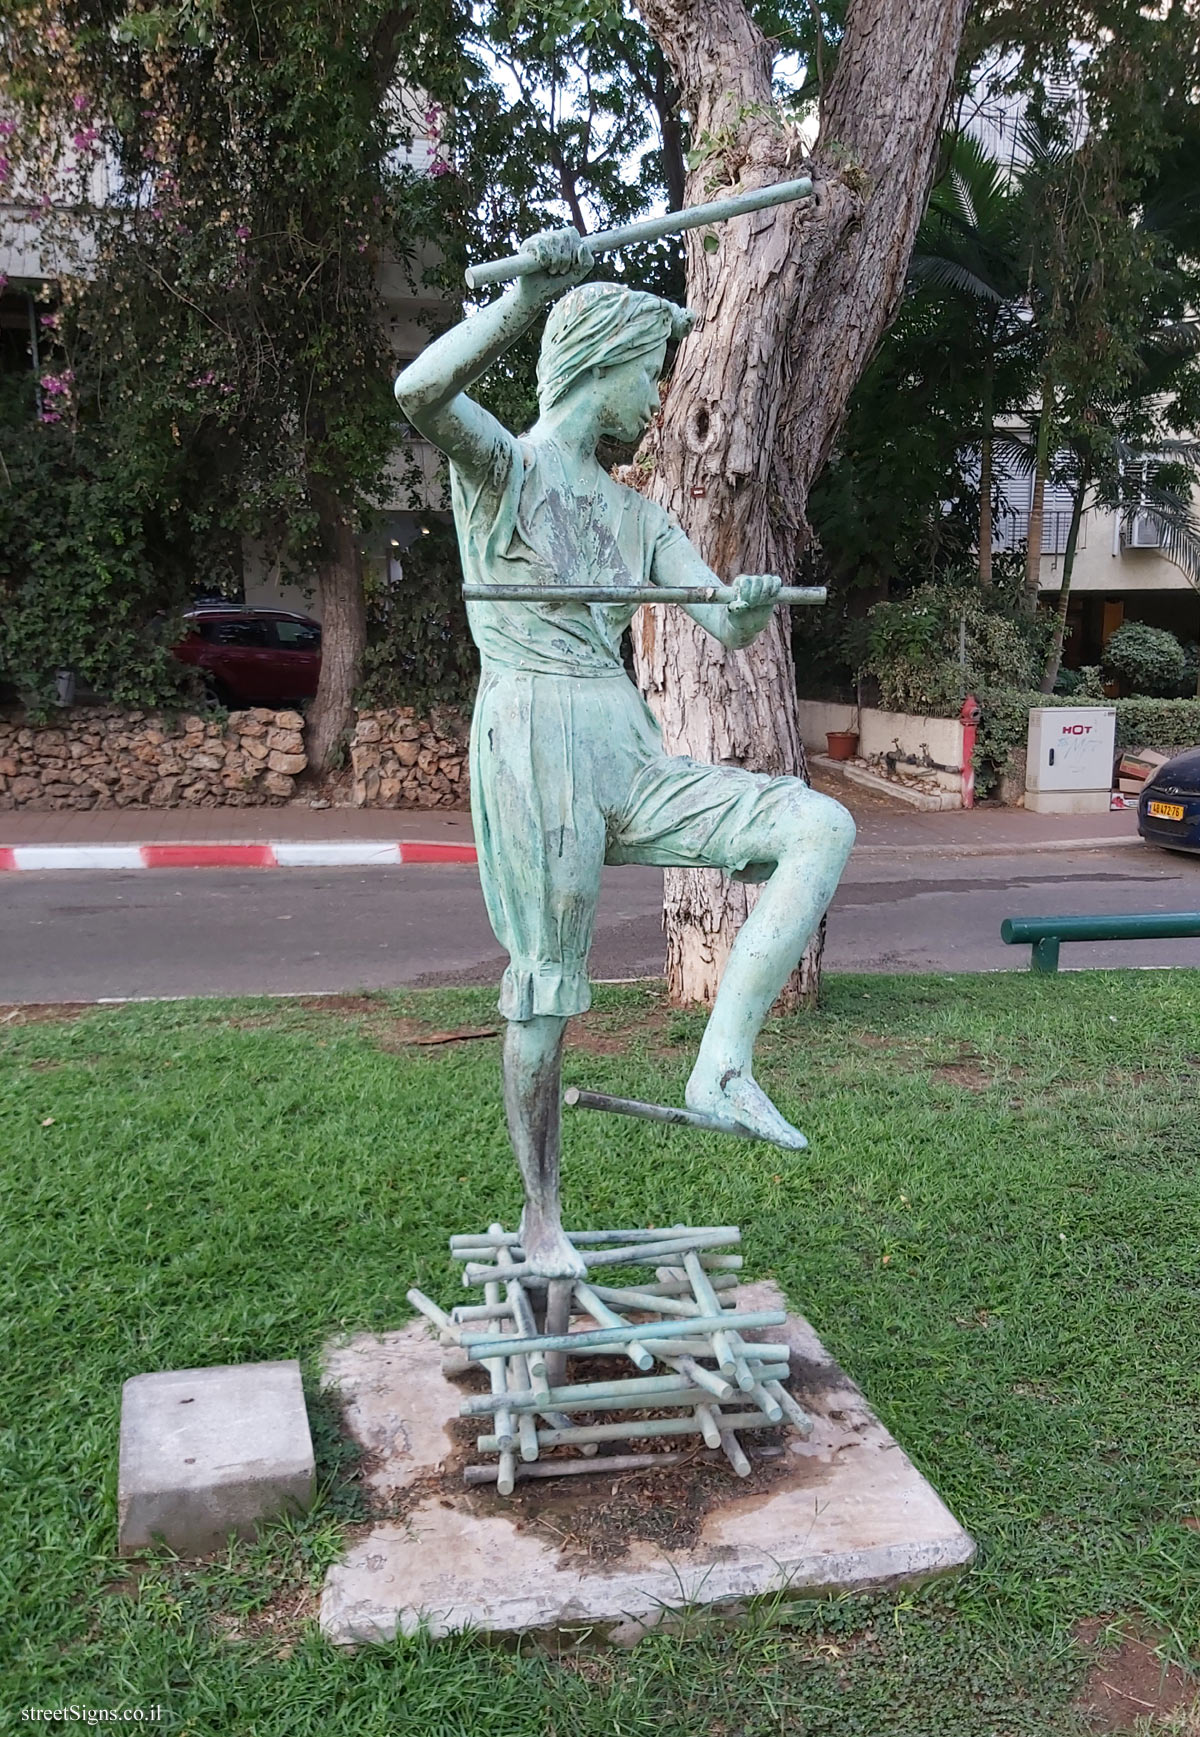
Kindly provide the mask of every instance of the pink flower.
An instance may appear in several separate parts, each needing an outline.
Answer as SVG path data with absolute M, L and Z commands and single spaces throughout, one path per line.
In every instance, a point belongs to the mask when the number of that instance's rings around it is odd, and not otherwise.
M 81 112 L 88 107 L 88 99 L 85 93 L 81 92 L 76 92 L 73 97 L 73 105 L 76 112 Z
M 7 287 L 9 280 L 7 274 L 3 272 L 0 272 L 0 291 Z
M 93 127 L 89 127 L 75 133 L 72 140 L 74 147 L 80 151 L 91 149 L 98 137 L 98 130 Z
M 237 227 L 235 232 L 237 239 L 245 241 L 250 238 L 252 232 L 250 228 L 243 225 Z
M 45 424 L 49 424 L 61 422 L 62 418 L 61 414 L 56 411 L 43 411 L 39 417 L 39 421 Z
M 16 123 L 10 120 L 4 119 L 0 121 L 0 137 L 8 137 L 15 133 L 16 129 Z
M 57 315 L 50 314 L 40 316 L 40 325 L 47 330 L 57 330 L 59 325 L 59 319 Z
M 440 177 L 453 172 L 453 165 L 447 160 L 441 157 L 435 157 L 430 164 L 430 172 L 433 177 Z

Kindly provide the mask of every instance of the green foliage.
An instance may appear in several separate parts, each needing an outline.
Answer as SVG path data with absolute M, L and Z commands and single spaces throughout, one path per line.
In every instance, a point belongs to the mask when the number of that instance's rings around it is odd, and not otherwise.
M 186 669 L 169 655 L 176 633 L 169 606 L 185 600 L 177 585 L 173 591 L 156 556 L 153 516 L 130 513 L 131 475 L 120 457 L 90 430 L 75 436 L 59 426 L 37 424 L 20 398 L 0 430 L 4 464 L 0 477 L 0 686 L 9 688 L 37 714 L 54 699 L 56 671 L 70 668 L 80 682 L 122 703 L 141 707 L 179 697 L 188 684 Z
M 364 708 L 409 705 L 420 709 L 439 704 L 466 706 L 472 700 L 478 673 L 478 655 L 469 633 L 463 597 L 461 568 L 454 528 L 433 519 L 401 557 L 403 578 L 397 587 L 377 582 L 367 584 L 369 638 L 357 699 Z
M 1182 644 L 1171 632 L 1142 622 L 1130 621 L 1116 629 L 1105 644 L 1103 658 L 1104 669 L 1119 679 L 1133 694 L 1160 697 L 1176 697 L 1188 676 L 1188 660 Z
M 877 1737 L 1080 1737 L 1076 1695 L 1088 1662 L 1072 1635 L 1088 1619 L 1103 1619 L 1102 1660 L 1126 1620 L 1158 1633 L 1167 1656 L 1200 1659 L 1200 1550 L 1193 1369 L 1200 1200 L 1195 1185 L 1196 973 L 1187 971 L 1073 972 L 1045 981 L 1021 971 L 975 977 L 833 977 L 817 1013 L 769 1022 L 759 1046 L 761 1078 L 784 1105 L 802 1100 L 813 1145 L 800 1175 L 763 1147 L 731 1159 L 722 1138 L 633 1124 L 617 1144 L 598 1117 L 573 1127 L 566 1205 L 576 1223 L 658 1222 L 690 1214 L 745 1226 L 747 1277 L 774 1276 L 981 1547 L 974 1570 L 951 1582 L 857 1597 L 768 1601 L 733 1624 L 695 1613 L 632 1649 L 486 1645 L 468 1636 L 337 1649 L 316 1632 L 313 1596 L 358 1510 L 349 1502 L 332 1418 L 318 1408 L 313 1432 L 325 1494 L 314 1514 L 201 1564 L 115 1560 L 115 1457 L 121 1382 L 141 1370 L 300 1357 L 313 1394 L 325 1342 L 401 1325 L 409 1283 L 447 1302 L 462 1293 L 447 1231 L 519 1212 L 519 1181 L 505 1135 L 495 1046 L 485 1043 L 413 1048 L 411 1020 L 448 1028 L 493 1022 L 492 989 L 355 999 L 345 1013 L 277 1002 L 193 1002 L 94 1010 L 75 1020 L 13 1020 L 0 1027 L 0 1278 L 4 1315 L 0 1616 L 13 1705 L 165 1708 L 162 1729 L 202 1737 L 455 1737 L 492 1728 L 515 1737 Z M 598 989 L 587 1075 L 597 1087 L 669 1102 L 704 1017 L 675 1014 L 669 1043 L 656 988 Z M 654 1499 L 642 1483 L 621 1489 L 635 1507 Z
M 1011 762 L 1015 751 L 1023 750 L 1027 741 L 1029 712 L 1036 707 L 1078 705 L 1092 700 L 1092 694 L 1044 694 L 1037 691 L 998 687 L 976 690 L 982 713 L 976 740 L 977 787 L 984 794 Z M 1131 698 L 1102 701 L 1116 710 L 1115 746 L 1119 750 L 1149 747 L 1166 752 L 1200 744 L 1200 699 L 1161 699 Z
M 1063 666 L 1059 670 L 1054 689 L 1055 694 L 1071 698 L 1077 703 L 1090 700 L 1101 701 L 1105 699 L 1101 667 L 1097 665 L 1087 665 L 1076 670 Z
M 418 117 L 394 96 L 419 55 L 421 87 L 436 99 L 461 87 L 455 55 L 462 14 L 430 1 L 399 13 L 382 0 L 311 0 L 265 9 L 254 0 L 196 0 L 116 11 L 104 0 L 82 0 L 65 15 L 53 0 L 31 0 L 20 30 L 0 34 L 0 106 L 16 117 L 6 149 L 45 202 L 34 218 L 46 278 L 55 383 L 33 428 L 86 478 L 96 471 L 95 453 L 128 482 L 122 536 L 144 563 L 129 601 L 127 565 L 103 565 L 113 617 L 147 595 L 155 604 L 240 579 L 242 541 L 254 537 L 288 574 L 345 567 L 343 526 L 357 529 L 379 494 L 399 429 L 379 275 L 381 260 L 416 283 L 415 248 L 434 234 L 452 257 L 461 231 L 453 175 L 417 175 L 403 160 Z M 75 531 L 70 491 L 40 496 L 47 538 L 64 543 Z M 81 620 L 75 664 L 104 666 L 95 609 Z M 36 615 L 14 631 L 30 647 L 42 631 Z M 90 198 L 92 175 L 107 178 L 105 199 Z M 22 677 L 44 686 L 45 667 Z
M 878 604 L 869 612 L 865 670 L 879 682 L 882 704 L 886 709 L 928 715 L 956 715 L 965 695 L 1021 673 L 1031 682 L 1039 658 L 1039 625 L 1023 619 L 999 588 L 986 592 L 962 578 L 919 586 L 903 600 Z

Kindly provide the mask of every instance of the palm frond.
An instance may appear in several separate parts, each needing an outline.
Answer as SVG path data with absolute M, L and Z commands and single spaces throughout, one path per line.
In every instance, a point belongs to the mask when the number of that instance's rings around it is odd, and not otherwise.
M 923 254 L 912 259 L 907 279 L 911 285 L 928 285 L 955 290 L 982 301 L 989 301 L 999 305 L 1007 299 L 993 285 L 963 264 L 947 258 Z

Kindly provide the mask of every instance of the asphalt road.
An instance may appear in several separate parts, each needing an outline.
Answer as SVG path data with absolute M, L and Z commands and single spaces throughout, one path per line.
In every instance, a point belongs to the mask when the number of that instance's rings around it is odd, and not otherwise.
M 488 927 L 473 866 L 381 869 L 10 874 L 0 878 L 0 1003 L 78 1001 L 107 998 L 331 991 L 435 983 L 494 983 L 505 963 Z M 1004 915 L 1200 909 L 1200 861 L 1133 845 L 1081 852 L 1041 851 L 986 857 L 889 848 L 856 852 L 830 915 L 827 967 L 844 971 L 969 971 L 1028 967 L 1028 949 L 1004 947 L 998 935 Z M 591 964 L 596 979 L 656 975 L 662 968 L 659 871 L 628 868 L 607 871 Z M 1064 965 L 1072 967 L 1163 965 L 1200 966 L 1200 940 L 1070 946 L 1063 950 Z

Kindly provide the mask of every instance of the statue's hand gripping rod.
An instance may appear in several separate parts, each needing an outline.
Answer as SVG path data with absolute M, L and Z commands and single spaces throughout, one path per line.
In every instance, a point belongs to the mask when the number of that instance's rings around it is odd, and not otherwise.
M 732 195 L 727 198 L 646 219 L 586 237 L 591 253 L 598 254 L 716 223 L 799 199 L 811 197 L 814 188 L 810 178 L 803 177 Z M 467 286 L 472 289 L 508 281 L 540 269 L 538 260 L 530 253 L 520 253 L 500 260 L 469 267 L 465 274 Z

